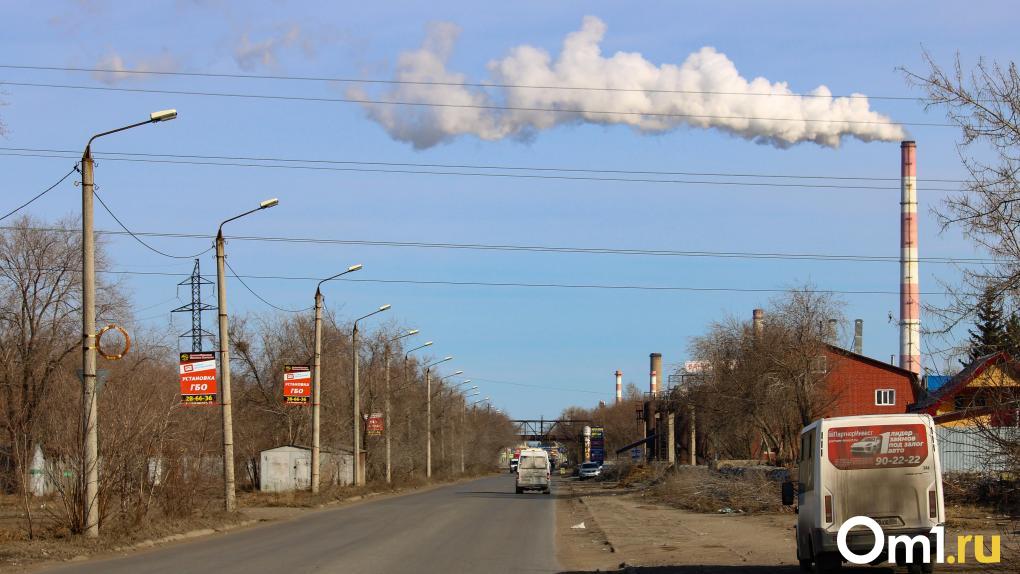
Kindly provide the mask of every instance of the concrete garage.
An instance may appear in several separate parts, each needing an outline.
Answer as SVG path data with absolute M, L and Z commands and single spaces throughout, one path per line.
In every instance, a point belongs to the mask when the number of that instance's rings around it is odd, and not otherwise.
M 288 445 L 262 451 L 260 454 L 259 487 L 262 492 L 285 492 L 309 489 L 311 480 L 311 448 Z M 338 485 L 349 485 L 353 483 L 353 455 L 352 451 L 342 449 L 338 451 L 320 450 L 320 481 L 321 486 Z

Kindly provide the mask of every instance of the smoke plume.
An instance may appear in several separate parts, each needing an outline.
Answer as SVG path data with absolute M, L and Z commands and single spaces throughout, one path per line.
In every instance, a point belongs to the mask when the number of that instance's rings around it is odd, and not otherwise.
M 484 140 L 534 137 L 538 132 L 564 124 L 626 124 L 641 133 L 659 134 L 685 127 L 718 129 L 752 141 L 783 147 L 805 142 L 836 148 L 845 136 L 864 141 L 896 141 L 906 137 L 903 128 L 870 108 L 864 96 L 836 97 L 823 85 L 804 95 L 795 95 L 785 82 L 772 82 L 760 77 L 749 80 L 741 76 L 733 62 L 710 46 L 689 55 L 680 65 L 665 63 L 657 67 L 637 52 L 618 52 L 606 58 L 599 48 L 607 27 L 599 18 L 586 16 L 580 30 L 568 34 L 556 59 L 540 48 L 524 45 L 512 49 L 507 57 L 488 63 L 489 80 L 474 83 L 463 74 L 447 70 L 447 63 L 460 30 L 450 22 L 431 25 L 421 48 L 400 54 L 393 79 L 403 82 L 381 93 L 372 95 L 359 88 L 350 89 L 347 95 L 360 100 L 428 103 L 434 106 L 395 105 L 367 102 L 361 103 L 370 118 L 381 125 L 392 137 L 421 150 L 468 134 Z M 453 84 L 493 84 L 486 88 Z M 576 89 L 549 89 L 550 85 Z

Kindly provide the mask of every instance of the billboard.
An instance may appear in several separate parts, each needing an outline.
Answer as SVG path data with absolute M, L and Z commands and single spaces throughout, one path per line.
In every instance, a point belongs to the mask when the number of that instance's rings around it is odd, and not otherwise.
M 827 448 L 829 461 L 837 468 L 843 470 L 908 467 L 920 466 L 927 459 L 929 450 L 929 441 L 925 424 L 896 424 L 894 425 L 879 425 L 840 427 L 832 428 L 827 431 Z
M 604 427 L 591 427 L 590 444 L 590 460 L 593 462 L 597 462 L 601 463 L 605 461 L 605 446 Z
M 190 353 L 179 353 L 179 375 L 181 403 L 190 405 L 197 404 L 215 404 L 217 392 L 217 377 L 215 352 L 194 352 Z
M 377 412 L 372 414 L 367 418 L 366 433 L 369 436 L 382 436 L 385 426 L 385 420 L 383 414 Z
M 290 405 L 307 406 L 311 404 L 311 376 L 310 367 L 306 365 L 284 365 L 283 391 L 284 403 Z

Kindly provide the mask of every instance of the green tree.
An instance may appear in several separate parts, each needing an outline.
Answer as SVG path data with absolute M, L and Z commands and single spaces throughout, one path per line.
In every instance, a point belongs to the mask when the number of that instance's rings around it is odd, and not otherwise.
M 975 326 L 976 330 L 972 329 L 968 330 L 970 337 L 967 365 L 977 358 L 1008 349 L 1007 324 L 1003 316 L 1000 297 L 993 288 L 987 287 L 984 291 L 977 304 Z

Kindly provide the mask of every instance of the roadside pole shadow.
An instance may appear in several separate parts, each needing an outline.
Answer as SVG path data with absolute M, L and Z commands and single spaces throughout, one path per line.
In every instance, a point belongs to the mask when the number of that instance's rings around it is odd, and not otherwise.
M 761 574 L 800 574 L 800 567 L 793 565 L 780 566 L 748 565 L 731 566 L 721 565 L 680 565 L 676 566 L 635 566 L 613 571 L 562 571 L 558 574 L 621 574 Z M 849 574 L 893 574 L 896 570 L 886 567 L 852 567 L 845 565 L 840 571 Z

